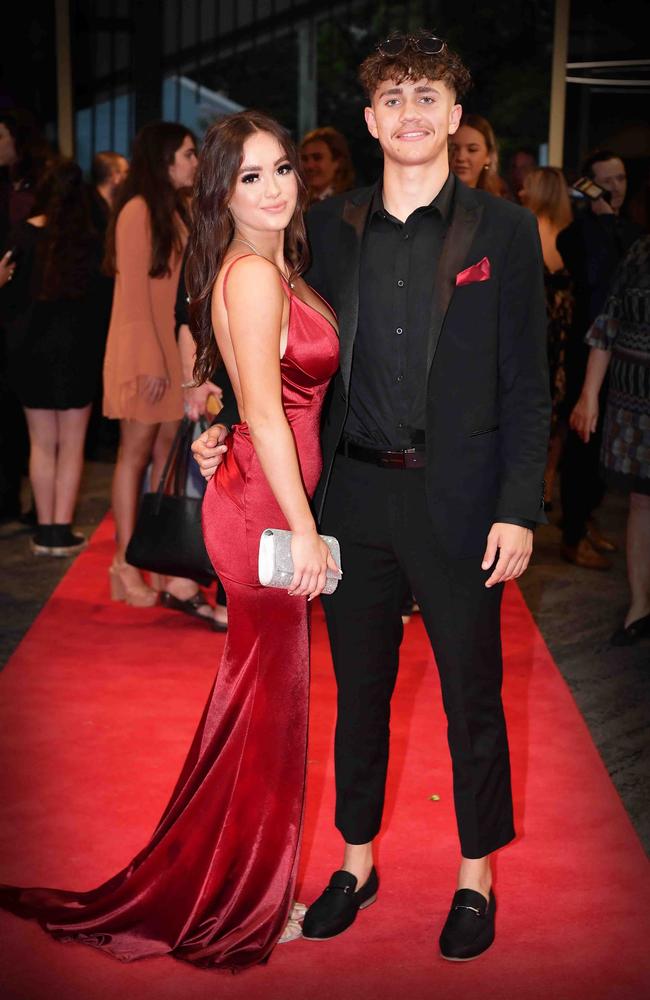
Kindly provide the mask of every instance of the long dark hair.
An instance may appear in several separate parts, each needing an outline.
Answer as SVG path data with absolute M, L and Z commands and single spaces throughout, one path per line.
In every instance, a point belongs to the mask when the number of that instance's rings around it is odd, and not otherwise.
M 75 299 L 83 297 L 94 273 L 98 272 L 100 258 L 98 237 L 92 226 L 87 195 L 80 167 L 70 159 L 62 159 L 49 166 L 36 192 L 36 201 L 33 213 L 46 215 L 45 237 L 38 250 L 42 264 L 42 275 L 38 297 L 42 300 Z
M 177 214 L 188 229 L 191 221 L 188 192 L 174 188 L 169 177 L 169 168 L 173 163 L 176 152 L 188 136 L 194 140 L 193 132 L 181 124 L 161 121 L 147 124 L 137 134 L 134 140 L 128 175 L 118 191 L 107 233 L 104 268 L 107 273 L 114 274 L 116 269 L 115 250 L 115 226 L 120 211 L 129 200 L 138 195 L 145 200 L 150 216 L 152 240 L 152 251 L 149 273 L 151 277 L 161 277 L 171 272 L 170 259 L 174 251 L 180 255 L 183 251 L 182 240 L 176 218 Z
M 234 233 L 234 224 L 228 208 L 242 162 L 244 142 L 255 132 L 266 132 L 273 136 L 282 148 L 298 179 L 298 199 L 295 211 L 285 231 L 284 255 L 291 268 L 291 277 L 296 277 L 306 270 L 309 260 L 303 213 L 307 198 L 306 188 L 300 174 L 297 151 L 288 131 L 272 118 L 258 111 L 243 111 L 224 118 L 208 130 L 200 155 L 195 187 L 192 230 L 189 241 L 185 276 L 190 302 L 190 327 L 197 347 L 194 374 L 195 384 L 201 384 L 211 377 L 220 360 L 211 320 L 211 298 L 213 286 Z

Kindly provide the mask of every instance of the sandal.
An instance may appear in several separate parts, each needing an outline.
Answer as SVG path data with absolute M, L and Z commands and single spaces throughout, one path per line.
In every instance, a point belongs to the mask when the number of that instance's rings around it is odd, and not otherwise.
M 167 591 L 160 592 L 160 604 L 168 609 L 180 611 L 189 615 L 205 621 L 214 628 L 216 623 L 212 614 L 202 614 L 199 609 L 205 607 L 209 608 L 212 612 L 212 607 L 199 589 L 191 598 L 182 600 Z M 225 630 L 222 626 L 219 630 Z
M 289 943 L 302 937 L 302 926 L 297 920 L 289 919 L 284 929 L 277 942 L 279 944 Z

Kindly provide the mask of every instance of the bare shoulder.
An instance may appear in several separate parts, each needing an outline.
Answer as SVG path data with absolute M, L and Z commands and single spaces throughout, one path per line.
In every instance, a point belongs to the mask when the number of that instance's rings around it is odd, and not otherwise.
M 259 254 L 245 253 L 226 257 L 220 271 L 220 276 L 228 276 L 229 283 L 238 280 L 273 280 L 279 285 L 281 284 L 278 270 L 272 262 Z
M 230 300 L 240 301 L 245 300 L 252 305 L 256 302 L 267 300 L 269 296 L 282 298 L 282 286 L 279 273 L 274 264 L 265 258 L 254 254 L 245 254 L 225 259 L 214 287 L 220 285 Z

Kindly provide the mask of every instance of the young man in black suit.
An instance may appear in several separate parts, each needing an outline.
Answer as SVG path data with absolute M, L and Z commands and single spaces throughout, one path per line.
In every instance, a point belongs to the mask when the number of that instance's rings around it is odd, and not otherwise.
M 461 854 L 457 891 L 439 943 L 444 957 L 457 960 L 478 957 L 494 940 L 494 906 L 489 855 L 514 838 L 508 748 L 501 698 L 500 607 L 503 583 L 524 573 L 532 551 L 532 529 L 543 520 L 543 481 L 549 423 L 542 266 L 535 218 L 524 209 L 462 184 L 448 171 L 447 138 L 457 129 L 462 109 L 458 101 L 470 79 L 458 56 L 430 33 L 387 38 L 360 68 L 369 99 L 365 122 L 385 154 L 382 180 L 372 187 L 332 198 L 315 207 L 308 218 L 313 263 L 307 279 L 333 306 L 339 318 L 341 365 L 331 389 L 322 435 L 323 473 L 315 501 L 322 531 L 339 537 L 345 574 L 335 594 L 324 600 L 338 689 L 336 741 L 336 824 L 345 842 L 342 867 L 304 917 L 304 937 L 326 939 L 345 930 L 378 893 L 371 845 L 380 828 L 388 754 L 390 702 L 398 667 L 404 574 L 419 604 L 439 669 L 448 726 Z M 200 440 L 195 449 L 205 475 L 215 466 L 214 452 Z

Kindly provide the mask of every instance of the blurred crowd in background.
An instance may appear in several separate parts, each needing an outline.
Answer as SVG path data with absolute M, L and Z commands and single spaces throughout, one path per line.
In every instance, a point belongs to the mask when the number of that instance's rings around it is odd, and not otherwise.
M 192 386 L 194 347 L 188 323 L 181 265 L 192 221 L 192 188 L 198 155 L 197 139 L 183 124 L 155 121 L 138 131 L 129 160 L 110 149 L 94 155 L 90 176 L 49 147 L 30 112 L 14 109 L 0 113 L 0 236 L 1 418 L 0 514 L 4 520 L 33 524 L 32 553 L 62 558 L 80 551 L 87 541 L 73 526 L 84 461 L 100 453 L 115 458 L 112 504 L 116 525 L 116 555 L 111 567 L 112 597 L 139 607 L 157 603 L 198 617 L 220 632 L 228 626 L 223 592 L 214 603 L 195 581 L 181 578 L 147 579 L 124 559 L 146 473 L 157 483 L 183 416 L 211 421 L 223 406 L 230 413 L 233 394 L 223 369 L 202 387 Z M 593 150 L 570 185 L 560 169 L 538 165 L 536 150 L 522 145 L 501 165 L 498 140 L 487 118 L 466 113 L 449 145 L 451 170 L 466 184 L 526 206 L 538 218 L 545 286 L 552 413 L 544 506 L 559 513 L 562 534 L 558 557 L 589 571 L 608 571 L 617 544 L 600 530 L 596 513 L 608 487 L 629 495 L 627 558 L 630 598 L 628 614 L 612 641 L 629 644 L 650 633 L 650 330 L 648 312 L 650 265 L 646 189 L 630 204 L 625 162 L 615 149 Z M 328 124 L 307 132 L 298 143 L 310 203 L 344 193 L 355 186 L 355 169 L 344 134 Z M 24 475 L 29 475 L 33 504 L 22 504 Z M 403 610 L 406 619 L 414 608 L 409 594 Z

